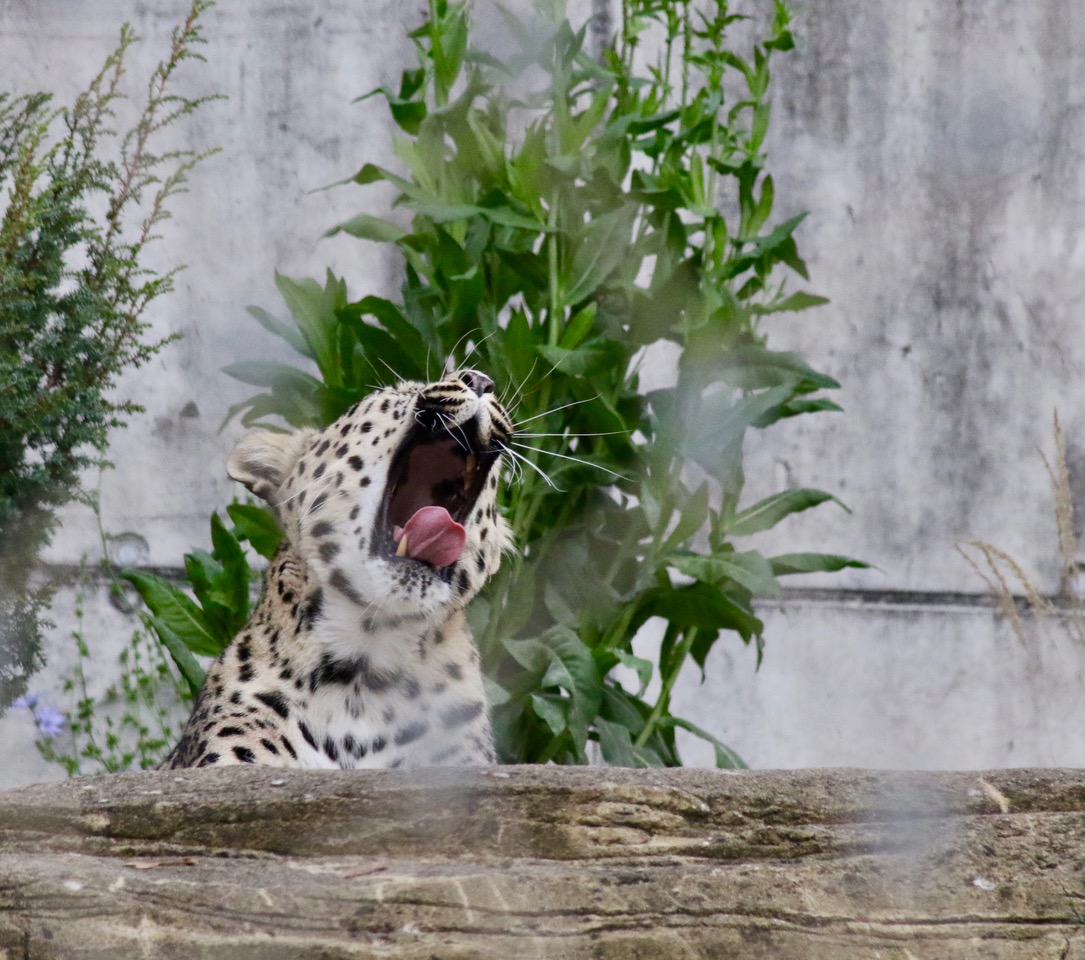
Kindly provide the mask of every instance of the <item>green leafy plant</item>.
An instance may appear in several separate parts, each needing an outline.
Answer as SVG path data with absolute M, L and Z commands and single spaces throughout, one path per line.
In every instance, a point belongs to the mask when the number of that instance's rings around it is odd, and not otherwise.
M 46 760 L 61 765 L 70 776 L 153 768 L 177 738 L 180 725 L 176 709 L 183 692 L 166 650 L 148 630 L 136 629 L 118 658 L 118 678 L 99 695 L 91 694 L 84 666 L 94 657 L 84 631 L 84 595 L 78 595 L 76 607 L 76 625 L 71 634 L 77 655 L 74 667 L 62 685 L 71 702 L 66 710 L 42 702 L 34 696 L 13 703 L 30 708 L 38 730 L 37 749 Z
M 807 552 L 768 557 L 735 543 L 835 497 L 813 489 L 790 489 L 749 501 L 744 495 L 743 442 L 746 433 L 797 415 L 839 409 L 821 392 L 839 386 L 796 355 L 769 350 L 758 324 L 766 314 L 807 309 L 825 300 L 788 282 L 808 275 L 794 238 L 802 215 L 770 224 L 775 195 L 764 157 L 771 58 L 793 47 L 788 10 L 778 2 L 766 35 L 745 59 L 728 46 L 728 29 L 739 18 L 721 1 L 705 15 L 681 0 L 624 0 L 621 31 L 599 63 L 584 51 L 584 35 L 559 14 L 528 23 L 506 13 L 502 56 L 472 45 L 467 5 L 431 0 L 428 19 L 413 34 L 420 65 L 404 72 L 398 87 L 378 90 L 390 109 L 401 172 L 364 164 L 352 182 L 392 184 L 403 215 L 392 220 L 358 213 L 330 231 L 396 247 L 406 267 L 400 303 L 373 295 L 351 302 L 343 280 L 276 280 L 294 322 L 252 308 L 254 318 L 315 366 L 317 375 L 280 363 L 235 363 L 226 372 L 263 390 L 229 412 L 252 426 L 276 415 L 295 427 L 327 425 L 380 379 L 433 379 L 444 362 L 477 365 L 500 382 L 519 426 L 503 505 L 519 549 L 469 611 L 488 675 L 501 756 L 505 761 L 583 763 L 594 741 L 607 762 L 634 766 L 679 764 L 676 729 L 711 741 L 721 767 L 742 764 L 724 743 L 671 711 L 672 685 L 689 659 L 701 668 L 720 635 L 735 635 L 762 655 L 763 629 L 753 599 L 777 597 L 781 576 L 864 565 L 846 557 Z M 679 356 L 673 385 L 645 393 L 637 373 L 661 340 Z M 652 618 L 665 626 L 657 662 L 637 656 L 632 640 Z M 638 46 L 653 27 L 664 37 L 655 63 L 640 71 Z M 621 667 L 633 671 L 636 690 L 620 682 Z M 654 676 L 660 689 L 645 699 Z
M 169 581 L 153 573 L 132 569 L 122 571 L 121 576 L 135 587 L 149 611 L 143 615 L 146 626 L 154 631 L 164 647 L 168 650 L 186 683 L 189 698 L 198 692 L 204 680 L 204 671 L 196 656 L 214 657 L 222 652 L 247 621 L 250 615 L 252 586 L 259 578 L 260 572 L 251 566 L 242 542 L 247 541 L 260 556 L 270 560 L 278 548 L 282 535 L 273 516 L 265 508 L 235 502 L 225 508 L 233 526 L 228 528 L 216 512 L 211 518 L 212 551 L 197 549 L 185 555 L 184 560 L 187 581 L 196 599 Z
M 182 189 L 192 168 L 206 155 L 185 151 L 157 152 L 162 131 L 197 110 L 208 98 L 187 98 L 173 92 L 175 72 L 187 60 L 200 60 L 200 17 L 212 0 L 193 0 L 185 21 L 174 30 L 169 53 L 149 78 L 145 103 L 134 126 L 120 137 L 111 130 L 128 52 L 137 39 L 129 26 L 122 27 L 119 44 L 83 94 L 69 107 L 56 107 L 49 94 L 0 95 L 0 188 L 4 194 L 0 228 L 0 710 L 25 689 L 28 678 L 40 664 L 41 620 L 51 589 L 32 585 L 38 554 L 54 532 L 54 507 L 86 497 L 80 486 L 81 471 L 103 458 L 111 430 L 140 408 L 111 395 L 122 371 L 143 365 L 172 338 L 155 338 L 144 315 L 149 304 L 171 290 L 176 271 L 161 273 L 147 266 L 145 252 L 168 216 L 169 201 Z

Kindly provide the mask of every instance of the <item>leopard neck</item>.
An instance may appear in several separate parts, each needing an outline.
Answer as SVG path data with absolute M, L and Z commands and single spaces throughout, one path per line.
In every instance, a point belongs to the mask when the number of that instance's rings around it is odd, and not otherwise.
M 337 669 L 336 664 L 352 663 L 363 657 L 380 669 L 401 669 L 425 660 L 429 650 L 440 646 L 450 651 L 463 646 L 474 661 L 478 656 L 463 610 L 453 609 L 437 619 L 399 615 L 378 609 L 373 605 L 360 606 L 347 600 L 334 591 L 325 591 L 309 572 L 303 558 L 285 543 L 269 565 L 263 593 L 251 621 L 274 629 L 263 633 L 275 639 L 276 655 L 286 657 L 311 669 Z

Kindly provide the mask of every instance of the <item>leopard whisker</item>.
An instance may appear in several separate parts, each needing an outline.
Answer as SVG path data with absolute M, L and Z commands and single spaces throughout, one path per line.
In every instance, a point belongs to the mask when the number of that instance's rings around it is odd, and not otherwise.
M 546 472 L 528 458 L 514 450 L 508 445 L 502 445 L 501 449 L 511 455 L 516 461 L 529 466 L 538 473 L 551 488 L 557 490 L 559 489 Z
M 514 423 L 514 425 L 517 429 L 521 426 L 525 424 L 568 408 L 590 402 L 598 398 L 596 397 L 591 397 L 582 400 L 574 401 L 541 413 L 521 421 Z
M 514 407 L 519 400 L 524 389 L 531 377 L 539 361 L 539 357 L 536 356 L 528 373 L 521 381 L 511 397 L 507 402 L 502 395 L 501 401 L 502 405 L 507 409 Z
M 579 433 L 562 432 L 564 433 L 524 433 L 518 432 L 516 437 L 525 438 L 562 437 L 571 439 L 575 439 L 587 437 L 596 437 L 616 435 L 624 435 L 628 431 L 611 431 L 607 432 Z
M 537 448 L 524 444 L 515 444 L 521 448 L 553 456 L 587 466 L 596 468 L 621 480 L 628 480 L 629 478 L 622 474 L 616 472 L 600 465 L 583 459 L 568 455 L 559 453 L 541 448 Z
M 472 355 L 478 350 L 480 346 L 497 333 L 497 328 L 490 334 L 486 335 L 476 342 L 472 344 L 470 349 L 466 354 L 462 362 L 466 364 Z
M 392 375 L 393 379 L 393 383 L 397 383 L 402 382 L 403 378 L 381 357 L 376 358 L 385 366 Z
M 478 327 L 473 327 L 463 333 L 453 346 L 446 356 L 446 359 L 442 367 L 442 378 L 453 372 L 453 368 L 458 365 L 454 362 L 455 352 L 463 342 L 467 339 L 474 333 L 482 329 Z

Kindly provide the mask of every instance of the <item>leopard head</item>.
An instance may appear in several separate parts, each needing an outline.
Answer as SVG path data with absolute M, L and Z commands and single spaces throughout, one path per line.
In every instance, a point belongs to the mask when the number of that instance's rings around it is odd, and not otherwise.
M 468 602 L 497 569 L 510 540 L 506 522 L 498 512 L 496 499 L 503 452 L 513 433 L 511 421 L 494 394 L 493 380 L 474 370 L 460 370 L 435 383 L 404 382 L 368 395 L 322 431 L 304 430 L 289 434 L 258 431 L 243 437 L 229 458 L 228 474 L 273 506 L 287 541 L 321 589 L 326 603 L 333 596 L 342 604 L 358 606 L 365 617 L 433 619 Z

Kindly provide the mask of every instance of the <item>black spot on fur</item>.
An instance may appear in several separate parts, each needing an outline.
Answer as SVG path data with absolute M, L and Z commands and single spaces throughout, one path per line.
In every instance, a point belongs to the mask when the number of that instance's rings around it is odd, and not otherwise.
M 447 730 L 453 730 L 468 723 L 481 715 L 484 709 L 484 705 L 480 700 L 470 703 L 459 704 L 442 711 L 439 716 L 442 726 Z
M 237 759 L 244 763 L 253 764 L 257 761 L 252 750 L 247 747 L 238 745 L 233 747 L 233 753 Z
M 309 512 L 311 514 L 318 512 L 326 501 L 327 497 L 325 493 L 322 493 L 314 499 L 310 507 Z
M 326 438 L 316 449 L 315 453 L 318 455 L 322 455 L 326 452 L 330 445 L 331 441 Z
M 364 462 L 362 458 L 356 455 L 349 457 L 347 462 L 352 469 L 356 471 L 361 471 L 364 467 Z
M 364 601 L 346 575 L 340 568 L 336 568 L 332 572 L 329 578 L 330 585 L 336 589 L 354 603 L 360 606 L 363 605 Z
M 373 424 L 371 421 L 366 420 L 361 423 L 360 428 L 360 432 L 364 433 L 368 433 L 372 430 Z
M 346 456 L 350 449 L 348 444 L 344 443 L 335 451 L 337 457 L 342 458 Z
M 311 536 L 315 538 L 323 537 L 333 532 L 333 525 L 327 521 L 320 521 L 314 524 L 310 532 Z
M 262 738 L 260 742 L 263 747 L 275 756 L 279 756 L 279 751 L 275 744 L 266 738 Z
M 307 724 L 303 720 L 299 724 L 299 728 L 304 740 L 314 749 L 319 749 L 315 739 Z
M 276 691 L 266 691 L 255 694 L 255 698 L 261 701 L 269 707 L 284 720 L 289 716 L 289 706 L 285 697 L 280 693 Z
M 338 762 L 339 756 L 338 748 L 335 742 L 329 736 L 324 740 L 323 750 L 332 762 Z
M 204 767 L 218 762 L 220 758 L 220 754 L 213 752 L 203 756 L 196 766 L 200 767 Z
M 254 673 L 251 663 L 243 663 L 240 668 L 239 673 L 239 679 L 243 682 L 248 682 L 253 679 Z
M 387 742 L 383 736 L 377 736 L 373 741 L 371 745 L 371 752 L 375 754 L 384 750 L 387 745 Z
M 239 727 L 233 726 L 222 727 L 218 732 L 218 736 L 225 737 L 244 736 L 246 731 Z
M 322 463 L 317 466 L 313 473 L 314 479 L 320 478 L 324 473 L 326 469 L 326 464 Z
M 430 756 L 429 761 L 432 764 L 437 765 L 445 762 L 461 752 L 462 748 L 462 744 L 454 744 L 438 751 Z
M 404 681 L 403 688 L 404 693 L 407 698 L 412 700 L 417 698 L 421 692 L 421 687 L 418 681 L 411 676 Z
M 331 541 L 324 541 L 319 548 L 319 553 L 322 560 L 329 563 L 338 553 L 340 549 L 339 544 Z
M 449 662 L 443 665 L 443 668 L 449 677 L 455 681 L 459 681 L 463 679 L 463 674 L 462 667 L 458 664 L 453 662 Z
M 400 680 L 399 673 L 378 670 L 373 668 L 368 657 L 364 655 L 350 659 L 335 659 L 329 654 L 325 654 L 317 668 L 313 670 L 310 679 L 310 689 L 314 691 L 320 686 L 332 684 L 348 685 L 353 683 L 357 689 L 364 687 L 374 692 L 384 692 Z
M 280 741 L 292 759 L 297 759 L 297 753 L 289 740 L 285 736 L 281 736 Z
M 411 743 L 417 740 L 425 734 L 429 730 L 429 725 L 424 721 L 419 720 L 409 723 L 395 734 L 394 741 L 396 745 L 403 746 Z
M 349 516 L 350 520 L 356 520 L 358 515 L 360 511 L 360 505 L 356 505 L 352 509 Z
M 321 589 L 317 588 L 300 608 L 300 620 L 301 626 L 308 630 L 321 618 L 323 607 L 323 593 Z
M 360 481 L 359 486 L 363 488 L 368 487 L 371 481 L 368 476 L 363 476 Z

